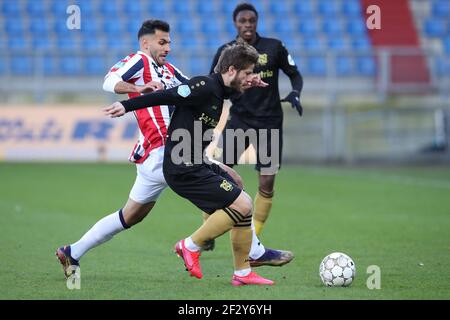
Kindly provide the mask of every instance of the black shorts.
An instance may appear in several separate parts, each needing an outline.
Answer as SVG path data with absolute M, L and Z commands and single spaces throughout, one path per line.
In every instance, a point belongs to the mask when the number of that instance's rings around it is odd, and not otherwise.
M 212 165 L 204 164 L 196 168 L 192 168 L 182 173 L 171 173 L 164 169 L 164 176 L 167 183 L 173 191 L 182 197 L 187 199 L 204 212 L 210 214 L 217 210 L 229 207 L 238 197 L 242 191 L 237 185 L 230 175 L 216 164 L 213 163 Z
M 231 116 L 226 125 L 218 144 L 219 152 L 217 159 L 221 162 L 231 167 L 237 164 L 242 152 L 248 148 L 251 143 L 256 151 L 256 159 L 255 170 L 261 171 L 264 167 L 269 172 L 276 172 L 281 166 L 283 138 L 282 125 L 282 120 L 278 120 L 266 124 L 262 122 L 258 128 L 249 125 L 243 121 L 237 116 Z M 235 135 L 238 133 L 237 129 L 241 129 L 245 132 L 249 133 L 245 139 L 240 139 Z M 256 137 L 252 142 L 250 136 Z M 251 135 L 249 130 L 252 130 L 254 134 Z M 227 129 L 231 129 L 227 134 Z M 275 122 L 277 125 L 273 125 Z

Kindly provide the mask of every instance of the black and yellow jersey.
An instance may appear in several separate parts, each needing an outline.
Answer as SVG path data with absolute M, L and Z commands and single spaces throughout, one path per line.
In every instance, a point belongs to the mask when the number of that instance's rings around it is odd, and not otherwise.
M 210 143 L 212 139 L 213 130 L 219 122 L 222 111 L 224 99 L 228 99 L 233 90 L 232 88 L 225 86 L 221 74 L 214 74 L 207 76 L 202 76 L 194 77 L 179 86 L 165 90 L 157 91 L 127 100 L 121 102 L 127 112 L 139 109 L 161 105 L 175 105 L 175 110 L 168 128 L 164 159 L 164 170 L 170 170 L 172 172 L 179 172 L 193 169 L 204 162 L 204 150 Z M 189 154 L 177 154 L 182 161 L 178 161 L 172 154 L 173 149 L 182 141 L 186 143 L 185 139 L 189 140 L 190 147 L 180 151 L 183 152 L 190 148 Z
M 256 42 L 251 46 L 255 47 L 259 54 L 259 58 L 258 63 L 255 67 L 254 72 L 259 74 L 263 80 L 270 85 L 264 88 L 256 87 L 248 89 L 242 94 L 235 94 L 230 97 L 232 104 L 230 111 L 231 116 L 235 115 L 252 127 L 260 128 L 270 126 L 271 123 L 275 127 L 281 124 L 283 114 L 280 101 L 280 96 L 278 82 L 279 70 L 281 69 L 290 79 L 293 90 L 297 90 L 300 94 L 303 86 L 303 79 L 294 61 L 281 41 L 276 39 L 261 37 L 256 33 Z M 217 52 L 213 60 L 210 73 L 214 73 L 214 68 L 217 63 L 222 50 L 228 45 L 235 44 L 235 40 L 220 47 Z

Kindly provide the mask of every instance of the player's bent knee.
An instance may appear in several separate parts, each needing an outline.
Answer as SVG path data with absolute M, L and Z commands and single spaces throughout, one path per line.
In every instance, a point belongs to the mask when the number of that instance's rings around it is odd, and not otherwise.
M 154 206 L 155 202 L 151 202 L 146 204 L 140 204 L 136 202 L 132 201 L 129 201 L 123 210 L 123 215 L 125 222 L 128 226 L 132 226 L 136 224 L 141 222 L 148 214 Z
M 236 210 L 244 216 L 246 216 L 251 215 L 253 207 L 251 198 L 248 194 L 243 191 L 242 191 L 238 198 L 235 201 L 230 207 L 235 210 Z

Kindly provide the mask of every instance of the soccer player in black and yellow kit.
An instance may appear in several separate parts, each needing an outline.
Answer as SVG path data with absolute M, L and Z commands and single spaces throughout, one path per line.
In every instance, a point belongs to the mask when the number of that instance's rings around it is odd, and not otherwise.
M 208 132 L 216 127 L 222 113 L 223 101 L 236 91 L 242 92 L 251 86 L 267 86 L 253 71 L 259 55 L 254 48 L 244 42 L 227 47 L 220 56 L 215 73 L 209 76 L 195 77 L 180 86 L 112 104 L 104 109 L 105 114 L 115 117 L 121 116 L 129 111 L 161 105 L 175 105 L 175 110 L 169 126 L 164 154 L 163 167 L 164 178 L 171 189 L 181 196 L 189 200 L 201 210 L 210 214 L 210 218 L 190 236 L 176 243 L 175 250 L 183 260 L 187 269 L 192 276 L 199 278 L 203 276 L 199 260 L 202 248 L 206 242 L 230 231 L 234 258 L 234 274 L 232 278 L 232 285 L 237 286 L 253 284 L 273 285 L 273 281 L 264 278 L 251 271 L 249 253 L 252 240 L 251 218 L 252 214 L 252 200 L 236 183 L 227 171 L 227 167 L 223 164 L 209 163 L 205 157 L 204 152 L 212 137 Z
M 303 112 L 300 102 L 300 95 L 303 85 L 303 79 L 294 61 L 281 41 L 276 39 L 261 37 L 256 31 L 258 19 L 258 13 L 253 5 L 246 3 L 238 4 L 233 13 L 233 20 L 238 33 L 236 40 L 222 46 L 218 50 L 212 63 L 211 72 L 214 68 L 223 49 L 228 45 L 234 43 L 240 38 L 254 47 L 259 53 L 258 64 L 254 70 L 269 86 L 265 88 L 251 88 L 240 95 L 234 95 L 230 97 L 231 102 L 230 115 L 222 135 L 222 140 L 219 144 L 222 148 L 222 156 L 220 157 L 224 164 L 231 166 L 235 165 L 241 155 L 237 152 L 237 140 L 232 144 L 233 148 L 225 148 L 230 145 L 225 133 L 227 129 L 235 130 L 240 129 L 244 130 L 255 129 L 257 133 L 261 129 L 267 129 L 267 136 L 266 143 L 258 137 L 256 142 L 260 145 L 256 148 L 256 168 L 259 172 L 259 189 L 255 199 L 253 220 L 257 235 L 259 235 L 270 213 L 274 191 L 275 176 L 281 164 L 283 112 L 281 106 L 281 102 L 285 101 L 290 103 L 298 112 L 301 117 Z M 293 89 L 284 99 L 280 100 L 278 77 L 280 68 L 289 78 Z M 270 152 L 278 152 L 278 157 L 271 156 L 272 161 L 266 163 L 262 161 L 258 150 L 266 150 Z M 271 144 L 271 129 L 278 130 L 278 139 L 275 138 L 277 145 Z M 245 141 L 245 147 L 240 150 L 248 148 L 249 142 Z

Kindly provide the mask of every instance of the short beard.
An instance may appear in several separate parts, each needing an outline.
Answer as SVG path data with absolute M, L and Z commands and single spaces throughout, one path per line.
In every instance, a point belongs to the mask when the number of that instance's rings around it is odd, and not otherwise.
M 230 87 L 240 92 L 243 92 L 243 90 L 241 90 L 241 88 L 237 80 L 235 79 L 233 79 L 230 83 Z

